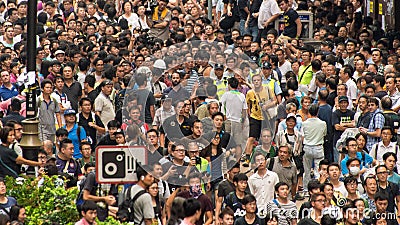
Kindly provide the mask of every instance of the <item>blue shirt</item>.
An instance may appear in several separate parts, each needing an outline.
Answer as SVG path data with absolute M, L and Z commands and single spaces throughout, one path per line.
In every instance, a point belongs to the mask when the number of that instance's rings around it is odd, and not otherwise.
M 388 177 L 388 181 L 389 181 L 398 185 L 400 184 L 400 175 L 394 172 L 393 171 L 393 175 Z
M 361 162 L 360 167 L 360 169 L 363 169 L 364 166 L 362 165 L 371 165 L 373 161 L 373 159 L 369 154 L 365 153 L 365 162 L 362 161 L 362 153 L 357 151 L 356 156 Z M 349 172 L 347 167 L 346 164 L 349 159 L 349 157 L 347 153 L 345 157 L 341 162 L 341 167 L 342 173 L 343 175 L 347 175 Z
M 11 90 L 6 87 L 3 84 L 0 88 L 0 97 L 2 101 L 4 101 L 18 95 L 18 91 L 16 87 L 13 84 Z
M 86 139 L 86 132 L 84 128 L 82 126 L 80 129 L 80 140 L 78 140 L 77 129 L 78 129 L 78 125 L 76 123 L 72 129 L 68 131 L 68 138 L 72 140 L 74 147 L 74 152 L 73 156 L 75 159 L 79 159 L 82 158 L 82 155 L 79 148 L 81 140 Z M 66 126 L 63 127 L 66 128 Z

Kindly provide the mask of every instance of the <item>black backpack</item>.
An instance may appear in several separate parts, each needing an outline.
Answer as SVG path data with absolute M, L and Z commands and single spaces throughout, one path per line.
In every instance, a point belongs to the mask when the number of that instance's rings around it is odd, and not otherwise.
M 134 195 L 132 199 L 131 192 L 132 186 L 127 189 L 127 193 L 126 197 L 122 203 L 118 208 L 117 217 L 120 221 L 125 222 L 135 222 L 133 221 L 134 217 L 134 212 L 133 214 L 134 208 L 134 204 L 137 199 L 142 195 L 146 193 L 146 190 L 142 190 L 140 191 L 135 195 Z M 139 224 L 139 225 L 143 222 L 144 218 L 142 218 L 142 219 Z

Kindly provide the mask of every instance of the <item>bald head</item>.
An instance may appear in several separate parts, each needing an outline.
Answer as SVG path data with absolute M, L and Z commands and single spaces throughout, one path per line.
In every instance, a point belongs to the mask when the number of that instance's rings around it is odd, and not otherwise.
M 53 142 L 49 140 L 45 140 L 43 143 L 43 148 L 46 152 L 49 155 L 53 155 Z

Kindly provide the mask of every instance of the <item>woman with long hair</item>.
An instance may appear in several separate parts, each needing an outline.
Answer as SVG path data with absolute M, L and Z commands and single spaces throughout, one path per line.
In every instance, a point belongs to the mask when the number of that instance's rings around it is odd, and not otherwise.
M 153 223 L 151 224 L 162 224 L 164 225 L 166 222 L 165 212 L 163 210 L 165 204 L 163 203 L 165 202 L 160 201 L 159 192 L 158 182 L 155 182 L 148 187 L 148 191 L 152 198 L 152 203 L 154 211 L 155 218 L 153 218 Z
M 6 126 L 0 130 L 0 138 L 1 142 L 0 149 L 0 177 L 11 176 L 15 178 L 19 176 L 20 170 L 20 165 L 25 164 L 31 166 L 44 166 L 43 162 L 38 162 L 25 159 L 21 155 L 17 155 L 17 153 L 9 147 L 15 140 L 15 133 L 14 128 Z
M 15 205 L 11 207 L 10 212 L 10 218 L 12 222 L 17 221 L 19 225 L 23 225 L 27 216 L 26 215 L 26 211 L 24 207 L 22 206 Z
M 167 223 L 167 225 L 177 225 L 181 224 L 182 221 L 185 216 L 184 213 L 183 203 L 185 202 L 185 199 L 181 197 L 176 197 L 173 201 L 171 207 L 169 219 Z

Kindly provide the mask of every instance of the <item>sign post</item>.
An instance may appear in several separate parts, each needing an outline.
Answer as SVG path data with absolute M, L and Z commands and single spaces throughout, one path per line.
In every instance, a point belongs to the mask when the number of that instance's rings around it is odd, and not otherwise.
M 143 165 L 147 165 L 147 151 L 146 147 L 142 146 L 101 146 L 96 149 L 96 179 L 98 183 L 112 183 L 116 184 L 127 183 L 132 183 L 138 180 L 136 174 L 136 169 L 139 163 Z

